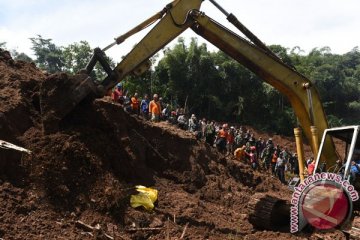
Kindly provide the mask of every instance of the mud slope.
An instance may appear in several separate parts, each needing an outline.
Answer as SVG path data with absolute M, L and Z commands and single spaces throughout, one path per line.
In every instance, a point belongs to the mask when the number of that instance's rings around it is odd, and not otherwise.
M 312 236 L 294 236 L 288 233 L 256 230 L 248 221 L 248 203 L 254 193 L 262 192 L 288 199 L 289 193 L 277 180 L 267 175 L 252 171 L 248 166 L 237 162 L 233 159 L 224 157 L 208 146 L 195 140 L 193 136 L 163 123 L 152 124 L 131 116 L 124 112 L 120 106 L 109 102 L 107 98 L 91 101 L 84 101 L 66 118 L 61 122 L 59 131 L 53 134 L 45 135 L 41 131 L 38 95 L 40 83 L 47 77 L 31 64 L 11 61 L 6 52 L 1 52 L 0 67 L 1 100 L 0 104 L 1 122 L 1 132 L 0 139 L 12 141 L 33 151 L 32 156 L 21 156 L 0 150 L 0 156 L 3 163 L 14 163 L 11 168 L 4 166 L 0 176 L 0 238 L 7 239 L 106 239 L 105 234 L 120 239 L 177 239 L 184 233 L 185 239 L 307 239 Z M 150 212 L 140 209 L 132 209 L 129 205 L 130 194 L 137 183 L 159 189 L 159 199 L 154 211 Z M 92 226 L 100 225 L 100 230 L 89 231 L 80 226 L 76 221 L 81 221 Z

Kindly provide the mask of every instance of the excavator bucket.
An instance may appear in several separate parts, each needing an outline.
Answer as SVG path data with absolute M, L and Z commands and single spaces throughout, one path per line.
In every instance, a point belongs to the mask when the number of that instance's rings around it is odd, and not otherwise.
M 96 87 L 94 83 L 87 74 L 78 74 L 70 76 L 64 73 L 58 73 L 49 76 L 42 84 L 40 90 L 40 105 L 42 117 L 43 130 L 45 134 L 56 132 L 58 129 L 60 121 L 68 114 L 85 98 L 92 95 L 96 92 Z
M 111 68 L 107 62 L 105 53 L 99 48 L 95 48 L 94 53 L 87 65 L 85 69 L 81 70 L 81 73 L 70 76 L 64 73 L 60 73 L 51 75 L 42 83 L 40 91 L 40 105 L 42 117 L 43 131 L 45 133 L 52 133 L 57 131 L 61 120 L 68 114 L 82 101 L 88 97 L 91 98 L 100 97 L 104 96 L 105 91 L 103 85 L 96 85 L 89 75 L 95 67 L 96 63 L 100 64 L 109 77 L 103 80 L 102 84 L 107 84 L 110 82 L 115 82 L 117 75 Z

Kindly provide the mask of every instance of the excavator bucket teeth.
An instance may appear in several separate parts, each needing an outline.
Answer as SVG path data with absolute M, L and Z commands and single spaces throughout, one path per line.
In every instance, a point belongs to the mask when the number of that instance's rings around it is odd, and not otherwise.
M 45 134 L 53 133 L 58 130 L 60 121 L 67 115 L 84 99 L 96 91 L 96 87 L 94 83 L 87 74 L 78 74 L 70 76 L 64 73 L 57 73 L 49 76 L 42 84 L 40 90 L 40 105 L 42 117 L 43 130 Z

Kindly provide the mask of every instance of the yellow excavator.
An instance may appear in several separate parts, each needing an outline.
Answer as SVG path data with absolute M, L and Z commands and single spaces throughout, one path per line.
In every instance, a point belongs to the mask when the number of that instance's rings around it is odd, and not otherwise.
M 199 10 L 203 0 L 175 0 L 167 5 L 160 11 L 126 33 L 116 38 L 114 42 L 103 49 L 96 48 L 92 57 L 86 68 L 79 74 L 71 78 L 56 82 L 45 81 L 41 87 L 40 100 L 44 128 L 44 132 L 52 132 L 54 124 L 58 123 L 82 101 L 87 98 L 102 97 L 119 82 L 130 74 L 140 75 L 150 67 L 149 59 L 167 44 L 189 28 L 246 67 L 266 82 L 274 87 L 288 98 L 301 126 L 294 130 L 298 148 L 300 176 L 303 181 L 304 173 L 304 159 L 301 136 L 304 134 L 311 146 L 313 153 L 317 156 L 320 141 L 318 136 L 322 136 L 328 126 L 326 118 L 318 92 L 310 80 L 285 63 L 277 56 L 233 15 L 225 10 L 214 0 L 208 0 L 226 15 L 227 20 L 243 33 L 247 39 L 240 36 L 214 20 Z M 114 46 L 121 43 L 134 34 L 153 24 L 156 24 L 148 33 L 125 57 L 113 70 L 106 60 L 105 51 Z M 331 138 L 325 138 L 321 143 L 322 151 L 317 161 L 324 163 L 330 168 L 336 166 L 339 156 L 336 152 L 334 144 Z M 102 81 L 96 81 L 89 76 L 98 61 L 108 76 Z M 272 209 L 282 209 L 282 206 L 271 209 L 268 218 L 263 221 L 263 226 L 272 221 L 271 216 L 277 212 Z M 269 200 L 271 206 L 279 205 L 277 200 Z M 61 98 L 61 103 L 57 100 Z

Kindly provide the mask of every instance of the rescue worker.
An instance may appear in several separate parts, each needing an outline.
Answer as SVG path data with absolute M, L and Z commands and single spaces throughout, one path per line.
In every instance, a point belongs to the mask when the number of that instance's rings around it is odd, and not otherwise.
M 282 154 L 280 154 L 277 160 L 275 170 L 276 168 L 276 172 L 279 179 L 283 184 L 286 184 L 285 177 L 285 160 L 283 158 Z
M 151 121 L 158 122 L 160 121 L 161 109 L 160 103 L 159 101 L 158 94 L 154 94 L 153 96 L 153 100 L 150 102 L 149 107 L 149 113 L 151 116 Z
M 170 105 L 168 104 L 167 103 L 165 107 L 162 111 L 162 116 L 163 120 L 168 120 L 170 118 L 171 112 Z
M 261 154 L 262 162 L 263 162 L 263 166 L 265 169 L 269 169 L 270 163 L 273 156 L 273 152 L 271 148 L 271 145 L 268 145 L 263 151 Z
M 220 153 L 226 153 L 226 147 L 228 134 L 227 130 L 228 126 L 227 124 L 223 124 L 223 127 L 219 130 L 217 138 L 216 145 Z
M 299 169 L 298 160 L 297 153 L 294 153 L 290 158 L 291 163 L 292 167 L 292 173 L 296 175 L 299 175 Z
M 253 145 L 250 150 L 250 153 L 247 153 L 245 150 L 245 154 L 248 156 L 249 160 L 250 163 L 252 168 L 255 170 L 257 167 L 257 159 L 256 155 L 255 151 L 256 153 L 256 149 Z
M 208 120 L 208 124 L 206 126 L 205 135 L 205 139 L 206 143 L 207 143 L 211 146 L 213 146 L 216 134 L 214 121 L 210 122 Z
M 359 174 L 360 176 L 360 159 L 358 159 L 354 161 L 351 161 L 350 173 L 351 175 L 351 181 L 352 183 L 355 182 L 356 179 Z M 356 159 L 355 157 L 354 159 Z
M 270 146 L 270 148 L 273 148 L 274 146 L 272 139 L 273 138 L 269 138 L 266 143 L 266 146 Z
M 308 175 L 312 175 L 314 171 L 315 167 L 315 161 L 313 158 L 312 161 L 308 164 L 307 168 L 308 172 Z
M 139 106 L 138 93 L 135 93 L 133 97 L 131 97 L 131 105 L 132 113 L 137 114 L 139 114 Z
M 114 102 L 117 102 L 123 104 L 123 95 L 122 84 L 120 83 L 118 83 L 115 87 L 112 93 L 111 97 Z
M 148 119 L 149 111 L 149 103 L 150 103 L 148 95 L 149 94 L 145 94 L 144 96 L 144 100 L 143 98 L 140 105 L 140 110 L 142 115 L 147 119 Z
M 236 134 L 234 141 L 235 143 L 235 148 L 237 148 L 241 147 L 246 144 L 243 138 L 242 133 L 239 129 L 237 136 Z
M 234 148 L 235 131 L 235 128 L 232 126 L 231 125 L 229 132 L 228 130 L 227 144 L 227 148 L 228 154 L 232 153 Z
M 238 148 L 234 151 L 234 155 L 236 158 L 237 159 L 242 162 L 244 162 L 245 158 L 245 148 L 246 148 L 244 144 L 243 146 Z
M 271 161 L 271 171 L 274 176 L 276 175 L 276 170 L 275 172 L 277 160 L 278 158 L 275 152 L 272 156 Z
M 207 122 L 205 118 L 203 118 L 200 122 L 200 127 L 202 138 L 206 138 L 205 137 Z
M 179 115 L 177 119 L 178 125 L 181 129 L 186 130 L 187 130 L 188 122 L 188 121 L 186 117 L 184 112 L 183 111 L 179 111 L 178 115 Z
M 259 158 L 262 152 L 266 146 L 266 144 L 264 140 L 263 141 L 262 137 L 259 137 L 258 141 L 256 141 L 256 149 L 258 158 Z
M 189 123 L 188 127 L 189 131 L 194 133 L 196 132 L 198 128 L 198 124 L 197 119 L 195 115 L 196 114 L 192 114 L 190 120 L 189 118 Z

